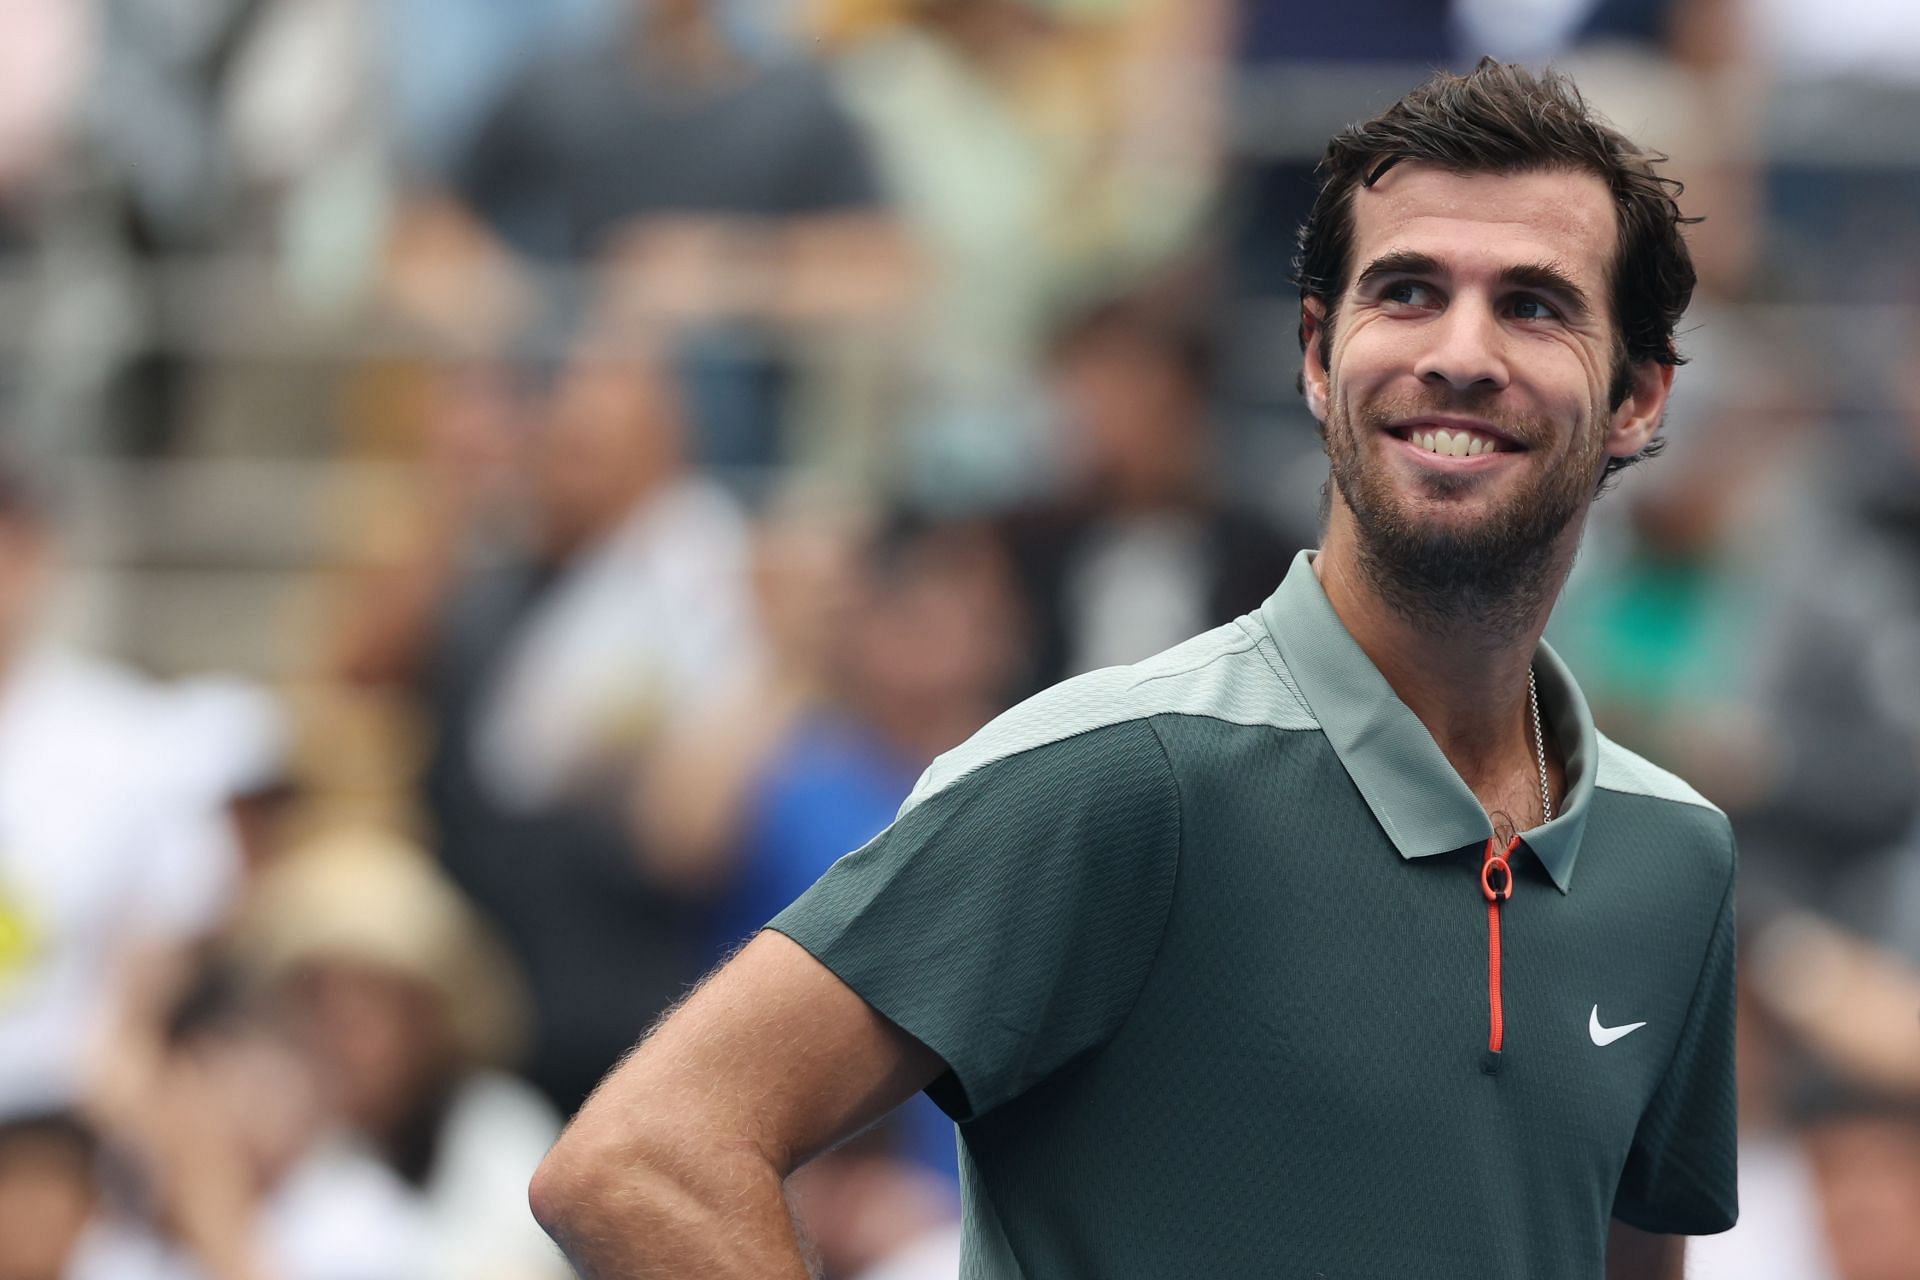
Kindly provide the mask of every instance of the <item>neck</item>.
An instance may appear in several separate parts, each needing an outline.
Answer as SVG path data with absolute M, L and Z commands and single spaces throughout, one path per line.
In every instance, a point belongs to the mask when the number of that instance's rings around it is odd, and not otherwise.
M 1570 544 L 1540 599 L 1511 603 L 1496 621 L 1409 613 L 1382 595 L 1362 562 L 1353 521 L 1336 500 L 1324 546 L 1313 562 L 1314 571 L 1339 619 L 1399 697 L 1422 722 L 1462 779 L 1479 795 L 1512 777 L 1514 769 L 1534 767 L 1534 742 L 1527 679 L 1534 653 L 1570 564 L 1579 530 L 1571 530 Z

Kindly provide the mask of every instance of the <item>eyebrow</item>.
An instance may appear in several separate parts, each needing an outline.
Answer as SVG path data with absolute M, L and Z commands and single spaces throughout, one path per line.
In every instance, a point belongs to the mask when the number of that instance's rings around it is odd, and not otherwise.
M 1410 250 L 1398 250 L 1383 255 L 1373 260 L 1357 274 L 1355 287 L 1363 286 L 1386 276 L 1413 275 L 1427 276 L 1443 274 L 1439 262 L 1430 255 Z
M 1569 310 L 1584 315 L 1592 313 L 1592 301 L 1563 265 L 1550 261 L 1511 265 L 1500 272 L 1499 282 L 1502 287 L 1526 289 L 1557 295 Z M 1372 260 L 1356 277 L 1355 286 L 1359 287 L 1389 276 L 1436 276 L 1445 274 L 1440 262 L 1430 255 L 1412 250 L 1396 250 Z
M 1583 315 L 1592 313 L 1592 304 L 1586 293 L 1572 278 L 1566 268 L 1556 262 L 1538 262 L 1508 267 L 1501 272 L 1500 283 L 1505 287 L 1527 289 L 1558 295 L 1569 309 Z

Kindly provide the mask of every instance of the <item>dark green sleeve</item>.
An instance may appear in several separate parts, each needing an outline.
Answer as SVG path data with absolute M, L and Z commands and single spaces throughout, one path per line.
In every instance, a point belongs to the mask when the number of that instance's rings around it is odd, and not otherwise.
M 1702 963 L 1688 1018 L 1668 1068 L 1639 1124 L 1616 1195 L 1613 1216 L 1633 1226 L 1652 1232 L 1699 1235 L 1728 1230 L 1737 1219 L 1736 1167 L 1735 984 L 1736 952 L 1733 885 L 1730 877 Z
M 881 1013 L 939 1054 L 952 1070 L 928 1091 L 957 1120 L 982 1115 L 1109 1038 L 1124 1020 L 1149 971 L 1169 912 L 1179 851 L 1179 798 L 1164 750 L 1150 722 L 1135 720 L 1093 730 L 989 763 L 918 803 L 866 846 L 845 857 L 769 925 L 801 944 Z

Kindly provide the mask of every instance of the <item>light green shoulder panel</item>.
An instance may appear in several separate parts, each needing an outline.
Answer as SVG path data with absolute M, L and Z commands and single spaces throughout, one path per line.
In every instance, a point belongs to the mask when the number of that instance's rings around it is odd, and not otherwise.
M 1600 734 L 1598 738 L 1599 758 L 1595 784 L 1597 788 L 1625 794 L 1641 795 L 1704 808 L 1717 813 L 1721 811 L 1684 780 Z
M 1283 668 L 1274 642 L 1254 620 L 1244 618 L 1208 632 L 1136 664 L 1093 671 L 1048 688 L 1000 715 L 966 742 L 937 758 L 928 768 L 901 809 L 902 815 L 970 773 L 998 760 L 1103 727 L 1162 714 L 1203 716 L 1238 725 L 1310 730 L 1319 727 L 1301 698 L 1278 674 Z

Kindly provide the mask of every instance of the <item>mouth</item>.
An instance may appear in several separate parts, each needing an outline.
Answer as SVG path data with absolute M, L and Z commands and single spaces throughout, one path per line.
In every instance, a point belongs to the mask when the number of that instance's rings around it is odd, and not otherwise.
M 1490 424 L 1478 419 L 1433 416 L 1411 419 L 1387 425 L 1385 432 L 1404 443 L 1410 451 L 1436 461 L 1458 464 L 1493 455 L 1524 453 L 1526 447 Z

